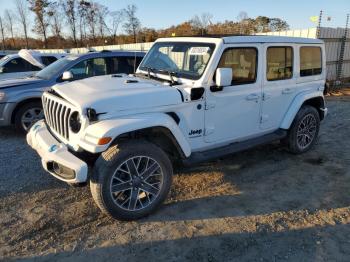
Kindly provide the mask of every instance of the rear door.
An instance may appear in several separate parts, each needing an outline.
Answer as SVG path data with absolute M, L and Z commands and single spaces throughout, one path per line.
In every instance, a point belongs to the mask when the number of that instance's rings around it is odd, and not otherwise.
M 295 52 L 295 44 L 264 44 L 264 63 L 265 67 L 263 77 L 263 91 L 262 112 L 260 122 L 260 128 L 266 130 L 279 128 L 281 122 L 284 116 L 297 92 L 296 79 L 297 79 Z

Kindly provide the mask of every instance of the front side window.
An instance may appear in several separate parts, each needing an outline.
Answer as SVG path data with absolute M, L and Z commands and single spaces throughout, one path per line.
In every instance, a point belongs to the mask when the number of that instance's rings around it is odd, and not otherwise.
M 69 70 L 73 75 L 75 81 L 76 80 L 82 79 L 95 76 L 106 75 L 107 73 L 107 66 L 105 58 L 92 58 L 94 59 L 85 60 L 80 62 L 74 66 L 70 69 Z
M 288 79 L 292 78 L 293 72 L 293 51 L 292 47 L 269 47 L 267 50 L 267 73 L 266 71 L 268 81 L 281 80 Z
M 232 85 L 253 83 L 256 81 L 257 63 L 257 48 L 247 47 L 249 48 L 234 48 L 226 49 L 223 54 L 221 58 L 219 63 L 218 68 L 232 68 Z
M 143 60 L 140 66 L 140 70 L 149 71 L 161 74 L 168 75 L 169 72 L 180 78 L 186 78 L 196 80 L 200 78 L 204 72 L 206 67 L 215 48 L 215 44 L 202 43 L 168 42 L 158 42 L 153 45 L 151 49 Z
M 3 72 L 8 73 L 21 72 L 34 71 L 38 71 L 41 69 L 31 64 L 25 60 L 21 58 L 16 58 L 9 61 L 3 66 L 5 71 Z
M 322 59 L 321 48 L 319 47 L 301 47 L 300 50 L 300 76 L 303 77 L 308 76 L 317 75 L 321 74 L 322 70 Z

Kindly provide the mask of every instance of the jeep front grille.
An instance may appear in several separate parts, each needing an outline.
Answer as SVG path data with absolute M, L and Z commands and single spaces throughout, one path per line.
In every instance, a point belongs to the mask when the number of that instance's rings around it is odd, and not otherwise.
M 47 124 L 54 133 L 56 135 L 68 141 L 69 139 L 69 118 L 72 112 L 74 112 L 74 108 L 69 103 L 62 99 L 49 93 L 44 93 L 42 100 L 44 111 L 46 122 Z

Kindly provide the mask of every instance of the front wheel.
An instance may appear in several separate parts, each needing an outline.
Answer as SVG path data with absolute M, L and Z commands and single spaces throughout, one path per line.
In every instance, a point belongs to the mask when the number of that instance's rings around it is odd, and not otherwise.
M 42 119 L 44 119 L 44 113 L 41 102 L 31 102 L 24 104 L 17 112 L 14 120 L 16 129 L 21 132 L 23 133 L 27 133 L 32 126 L 38 121 Z
M 309 105 L 305 105 L 300 109 L 295 118 L 290 129 L 286 140 L 289 150 L 293 153 L 298 154 L 303 153 L 309 150 L 313 146 L 316 141 L 319 132 L 320 124 L 320 117 L 317 109 Z
M 92 195 L 96 203 L 103 212 L 117 219 L 126 220 L 134 220 L 146 216 L 154 211 L 166 198 L 171 186 L 172 178 L 172 166 L 170 161 L 166 154 L 160 148 L 153 144 L 145 141 L 131 141 L 121 143 L 110 148 L 100 156 L 96 162 L 90 183 L 90 187 Z

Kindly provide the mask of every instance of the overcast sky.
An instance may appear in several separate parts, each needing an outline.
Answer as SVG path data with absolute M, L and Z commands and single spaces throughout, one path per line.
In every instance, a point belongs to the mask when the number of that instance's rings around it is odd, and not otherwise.
M 308 19 L 312 16 L 317 16 L 322 8 L 325 18 L 331 17 L 331 21 L 324 20 L 323 26 L 338 27 L 344 27 L 347 13 L 350 13 L 350 0 L 285 0 L 281 1 L 273 0 L 186 0 L 135 0 L 131 1 L 125 0 L 97 0 L 95 1 L 107 6 L 111 11 L 121 9 L 130 4 L 135 4 L 138 8 L 137 14 L 141 22 L 143 27 L 150 27 L 158 29 L 168 27 L 182 22 L 188 20 L 195 15 L 205 12 L 210 12 L 213 16 L 213 22 L 228 20 L 235 20 L 240 11 L 246 11 L 249 17 L 255 17 L 261 15 L 272 17 L 278 17 L 286 20 L 292 29 L 298 29 L 312 27 L 316 25 Z M 14 8 L 14 0 L 0 0 L 0 15 L 7 8 Z

